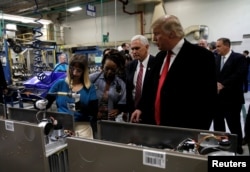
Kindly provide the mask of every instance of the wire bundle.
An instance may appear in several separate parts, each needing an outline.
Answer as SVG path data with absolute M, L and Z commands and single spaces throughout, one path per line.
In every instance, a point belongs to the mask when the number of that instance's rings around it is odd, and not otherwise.
M 43 36 L 43 33 L 41 31 L 43 24 L 38 21 L 41 19 L 42 19 L 42 15 L 38 10 L 38 4 L 36 0 L 35 1 L 36 6 L 35 10 L 35 14 L 38 14 L 39 16 L 39 18 L 34 21 L 38 24 L 38 26 L 33 28 L 33 32 L 34 34 L 32 46 L 34 50 L 34 59 L 33 57 L 34 65 L 34 73 L 40 81 L 43 81 L 47 79 L 47 75 L 44 72 L 45 68 L 46 70 L 46 66 L 42 61 L 42 53 L 41 42 L 42 42 L 39 38 Z

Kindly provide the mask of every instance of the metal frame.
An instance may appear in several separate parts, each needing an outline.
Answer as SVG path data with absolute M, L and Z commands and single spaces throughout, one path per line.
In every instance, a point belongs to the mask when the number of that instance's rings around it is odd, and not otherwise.
M 5 104 L 0 103 L 0 119 L 3 118 L 1 119 L 6 119 L 6 111 Z
M 20 121 L 24 121 L 32 123 L 38 124 L 39 122 L 36 116 L 36 115 L 38 112 L 38 110 L 34 109 L 27 109 L 10 107 L 8 109 L 8 119 Z M 69 130 L 74 131 L 74 119 L 72 115 L 65 113 L 58 112 L 52 111 L 47 111 L 46 114 L 46 118 L 48 118 L 51 116 L 61 122 L 64 128 L 65 129 Z M 38 114 L 39 120 L 42 120 L 42 113 Z
M 0 139 L 0 150 L 1 154 L 0 159 L 0 171 L 7 171 L 11 172 L 18 171 L 28 171 L 45 172 L 49 172 L 49 164 L 47 159 L 45 155 L 45 149 L 44 136 L 42 128 L 38 127 L 37 125 L 19 122 L 17 121 L 14 122 L 9 120 L 4 120 L 0 119 L 0 134 L 2 139 Z
M 67 143 L 60 141 L 56 141 L 52 143 L 46 144 L 46 137 L 44 134 L 44 128 L 37 125 L 25 122 L 16 121 L 10 120 L 6 120 L 0 119 L 0 135 L 2 139 L 0 139 L 0 150 L 1 154 L 0 159 L 0 171 L 13 172 L 19 171 L 46 172 L 68 172 L 68 160 Z
M 205 135 L 227 136 L 231 144 L 226 150 L 230 152 L 236 153 L 237 149 L 237 135 L 223 132 L 212 131 L 183 128 L 171 127 L 151 125 L 142 124 L 126 123 L 120 123 L 112 121 L 105 120 L 99 121 L 98 128 L 98 139 L 103 140 L 126 144 L 131 143 L 138 145 L 143 145 L 149 147 L 157 148 L 172 147 L 177 147 L 179 143 L 188 138 L 194 139 L 196 141 L 201 137 Z
M 143 148 L 139 147 L 131 146 L 124 144 L 98 140 L 92 140 L 76 138 L 67 138 L 69 158 L 69 166 L 70 172 L 94 171 L 98 172 L 103 171 L 107 171 L 114 172 L 112 171 L 126 172 L 130 171 L 151 172 L 163 172 L 167 171 L 176 172 L 205 172 L 207 168 L 207 158 L 203 156 L 189 156 L 185 154 L 177 153 L 161 150 L 150 148 Z M 161 168 L 153 166 L 143 164 L 143 152 L 146 151 L 155 151 L 164 155 L 166 160 L 166 168 Z
M 98 140 L 93 140 L 77 138 L 67 138 L 69 157 L 69 166 L 70 172 L 93 171 L 117 171 L 121 172 L 134 171 L 152 172 L 150 171 L 161 172 L 169 171 L 174 172 L 194 172 L 207 171 L 207 155 L 203 155 L 186 152 L 179 152 L 168 148 L 164 149 L 164 147 L 176 147 L 182 141 L 187 138 L 192 138 L 197 139 L 202 136 L 211 134 L 212 135 L 227 136 L 231 143 L 227 150 L 230 153 L 234 154 L 236 148 L 237 136 L 232 134 L 220 132 L 215 132 L 203 130 L 198 130 L 182 128 L 168 127 L 150 125 L 127 123 L 122 123 L 110 121 L 98 121 Z M 158 160 L 162 161 L 162 167 L 158 165 L 145 163 L 146 155 L 147 152 L 152 152 L 163 157 L 160 159 L 151 159 L 154 160 Z

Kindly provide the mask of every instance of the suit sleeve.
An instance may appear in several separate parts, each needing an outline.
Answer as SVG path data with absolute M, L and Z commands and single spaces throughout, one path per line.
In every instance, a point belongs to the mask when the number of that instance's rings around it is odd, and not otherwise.
M 2 80 L 0 83 L 1 88 L 6 89 L 7 89 L 7 85 L 5 77 L 4 72 L 1 61 L 0 62 L 0 77 Z

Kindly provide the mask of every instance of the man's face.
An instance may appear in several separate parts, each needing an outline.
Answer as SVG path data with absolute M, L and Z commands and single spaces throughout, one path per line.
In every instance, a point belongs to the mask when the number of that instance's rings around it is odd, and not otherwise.
M 148 53 L 148 51 L 149 45 L 146 45 L 142 44 L 140 40 L 138 39 L 139 40 L 135 40 L 131 42 L 131 50 L 133 58 L 138 60 L 142 61 L 147 57 Z
M 158 47 L 159 50 L 169 50 L 168 45 L 170 40 L 169 35 L 169 33 L 165 33 L 160 27 L 159 25 L 157 28 L 156 26 L 153 30 L 153 35 L 154 33 L 153 40 L 154 42 L 155 40 L 155 43 Z
M 216 49 L 218 54 L 222 56 L 226 55 L 229 51 L 230 49 L 231 48 L 223 44 L 223 42 L 219 40 L 219 41 L 216 42 Z
M 198 44 L 198 45 L 202 47 L 207 48 L 207 42 L 204 40 L 200 40 Z
M 124 50 L 130 50 L 130 45 L 128 44 L 126 44 L 124 48 Z
M 60 63 L 64 63 L 68 61 L 67 60 L 65 56 L 60 56 L 59 60 L 60 58 Z

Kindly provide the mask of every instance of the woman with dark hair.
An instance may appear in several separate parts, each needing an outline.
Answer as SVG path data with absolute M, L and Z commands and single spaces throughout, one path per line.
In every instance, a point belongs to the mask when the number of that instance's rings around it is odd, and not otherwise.
M 108 52 L 110 53 L 105 54 L 102 60 L 102 71 L 90 74 L 90 78 L 91 82 L 95 85 L 96 91 L 97 96 L 99 101 L 98 106 L 99 104 L 97 119 L 104 119 L 115 120 L 118 114 L 119 114 L 125 110 L 126 102 L 126 95 L 125 82 L 120 78 L 117 75 L 120 69 L 124 66 L 125 62 L 123 55 L 118 51 L 113 49 Z
M 116 49 L 110 49 L 108 48 L 104 50 L 103 54 L 102 63 L 101 61 L 102 67 L 101 67 L 102 69 L 105 62 L 106 58 L 105 54 L 106 55 L 110 53 L 114 54 L 118 54 L 115 57 L 117 58 L 113 60 L 117 61 L 116 62 L 118 66 L 118 70 L 116 74 L 119 78 L 121 78 L 124 82 L 126 81 L 125 66 L 126 62 L 126 58 L 125 54 L 121 51 L 119 51 Z
M 51 106 L 54 101 L 56 101 L 57 108 L 58 112 L 65 112 L 74 115 L 75 123 L 75 132 L 76 136 L 88 138 L 93 138 L 93 132 L 90 123 L 94 123 L 96 121 L 97 109 L 98 102 L 94 85 L 92 85 L 90 81 L 89 76 L 88 64 L 86 56 L 78 54 L 74 54 L 71 58 L 69 62 L 69 68 L 67 71 L 67 75 L 65 79 L 60 79 L 55 83 L 53 85 L 50 89 L 46 97 L 48 101 L 47 109 Z M 68 93 L 67 95 L 59 93 Z

